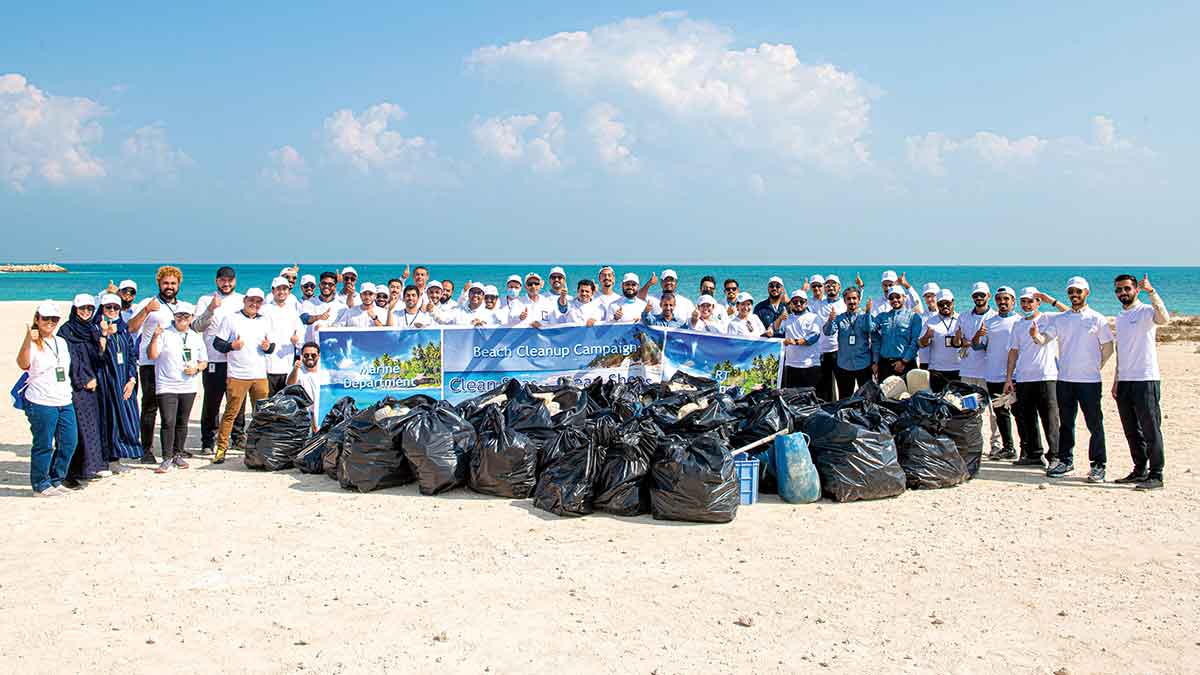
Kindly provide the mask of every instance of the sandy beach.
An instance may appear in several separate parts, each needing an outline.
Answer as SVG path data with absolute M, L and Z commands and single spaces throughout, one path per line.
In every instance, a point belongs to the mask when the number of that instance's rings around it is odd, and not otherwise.
M 438 497 L 421 497 L 415 485 L 367 494 L 347 492 L 323 476 L 248 471 L 238 455 L 220 467 L 196 457 L 190 470 L 156 476 L 146 466 L 60 499 L 32 499 L 28 478 L 29 430 L 22 412 L 0 405 L 0 500 L 7 525 L 0 563 L 0 671 L 18 673 L 107 672 L 428 672 L 783 673 L 806 672 L 1067 673 L 1194 673 L 1200 660 L 1200 445 L 1200 358 L 1195 341 L 1160 344 L 1167 460 L 1164 491 L 1137 494 L 1129 486 L 1085 484 L 1086 440 L 1075 476 L 1051 482 L 1039 471 L 988 461 L 978 479 L 957 489 L 917 492 L 878 502 L 792 506 L 767 496 L 728 525 L 694 525 L 602 516 L 568 520 L 533 510 L 530 502 L 484 497 L 463 489 Z M 19 375 L 14 356 L 35 303 L 0 302 L 0 380 L 7 389 Z M 1113 400 L 1104 399 L 1110 480 L 1125 475 L 1131 465 Z

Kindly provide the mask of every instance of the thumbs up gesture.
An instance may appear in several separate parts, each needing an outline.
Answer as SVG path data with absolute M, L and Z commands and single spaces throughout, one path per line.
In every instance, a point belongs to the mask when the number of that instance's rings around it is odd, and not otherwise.
M 157 297 L 152 297 L 146 306 L 149 312 L 156 312 L 161 308 L 161 304 Z
M 1144 274 L 1143 278 L 1139 285 L 1140 290 L 1147 292 L 1149 294 L 1155 293 L 1155 290 L 1148 278 L 1148 274 Z
M 110 279 L 106 288 L 106 293 L 116 294 L 119 290 L 113 281 Z
M 652 272 L 651 276 L 648 282 L 649 285 L 652 286 L 656 285 L 658 283 L 658 279 L 656 273 Z
M 262 340 L 259 344 L 261 350 L 264 352 L 268 351 L 270 348 L 270 341 L 265 335 Z
M 243 348 L 244 344 L 243 340 L 239 336 L 235 336 L 233 340 L 229 342 L 231 350 L 239 350 Z
M 212 311 L 220 307 L 222 303 L 222 295 L 218 292 L 214 292 L 212 295 L 212 299 L 210 302 L 209 307 Z
M 867 314 L 871 313 L 873 305 L 873 298 L 869 298 L 866 304 L 865 310 Z

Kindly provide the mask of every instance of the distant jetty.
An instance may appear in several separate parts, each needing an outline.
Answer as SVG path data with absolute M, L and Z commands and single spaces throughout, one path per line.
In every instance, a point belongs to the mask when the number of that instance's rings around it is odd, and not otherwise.
M 46 264 L 0 264 L 0 273 L 65 273 L 69 271 L 66 268 L 56 264 L 48 263 Z

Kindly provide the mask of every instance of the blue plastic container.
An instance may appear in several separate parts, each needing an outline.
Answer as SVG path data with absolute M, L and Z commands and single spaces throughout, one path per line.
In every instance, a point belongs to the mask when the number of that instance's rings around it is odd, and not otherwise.
M 805 435 L 800 432 L 777 437 L 774 441 L 774 465 L 780 498 L 787 503 L 810 503 L 818 501 L 821 497 L 821 488 L 819 475 L 812 460 Z
M 758 459 L 735 459 L 735 471 L 739 486 L 740 505 L 749 505 L 757 502 L 759 494 L 759 471 L 760 463 Z

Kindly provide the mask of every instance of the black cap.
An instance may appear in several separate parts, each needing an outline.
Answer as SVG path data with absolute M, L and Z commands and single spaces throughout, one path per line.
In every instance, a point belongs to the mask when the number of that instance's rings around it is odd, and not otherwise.
M 217 270 L 216 274 L 216 278 L 236 278 L 236 273 L 233 267 L 229 266 L 222 266 Z

